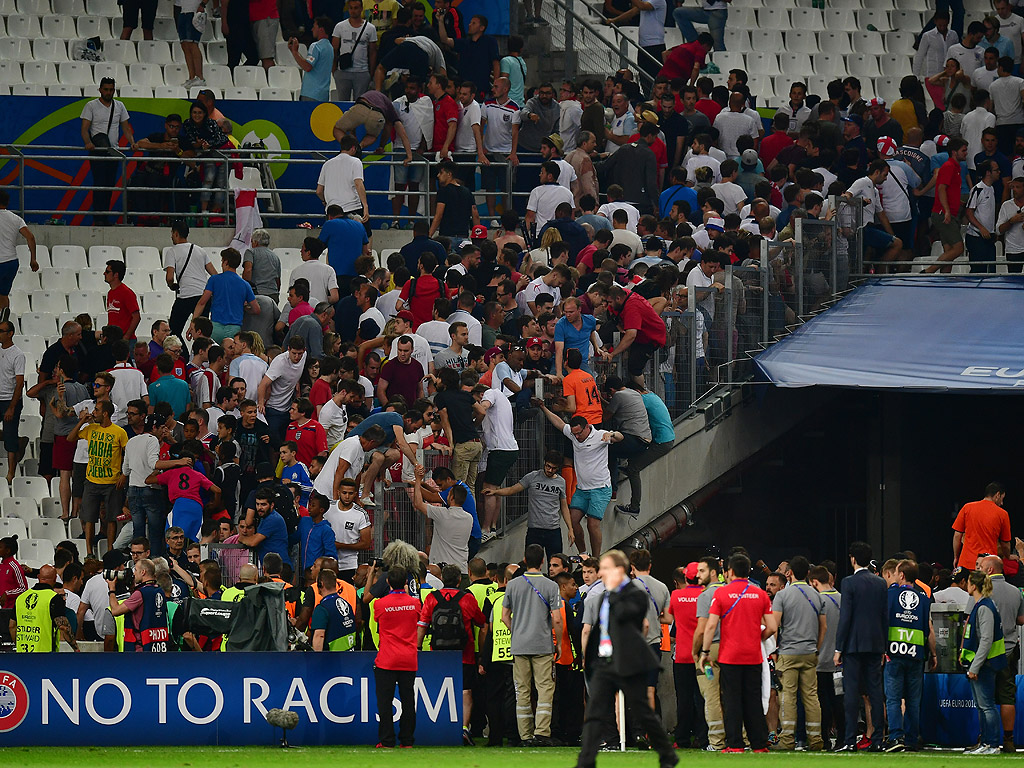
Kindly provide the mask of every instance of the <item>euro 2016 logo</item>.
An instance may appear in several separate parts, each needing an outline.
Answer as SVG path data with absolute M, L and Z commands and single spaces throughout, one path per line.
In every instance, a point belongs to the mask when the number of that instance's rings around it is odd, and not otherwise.
M 914 590 L 908 589 L 901 592 L 899 596 L 899 602 L 902 608 L 906 610 L 912 610 L 916 609 L 919 603 L 919 598 L 917 594 Z
M 27 715 L 29 704 L 29 698 L 27 690 L 21 679 L 8 672 L 0 671 L 0 733 L 11 731 L 20 725 Z

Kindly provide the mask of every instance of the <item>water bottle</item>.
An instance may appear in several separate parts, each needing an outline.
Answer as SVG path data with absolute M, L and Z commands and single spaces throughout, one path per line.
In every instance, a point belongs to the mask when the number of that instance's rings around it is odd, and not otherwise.
M 705 675 L 708 680 L 713 680 L 714 676 L 713 666 L 709 665 L 705 667 L 704 672 Z
M 842 670 L 836 670 L 833 674 L 834 695 L 843 695 L 844 691 L 843 674 Z

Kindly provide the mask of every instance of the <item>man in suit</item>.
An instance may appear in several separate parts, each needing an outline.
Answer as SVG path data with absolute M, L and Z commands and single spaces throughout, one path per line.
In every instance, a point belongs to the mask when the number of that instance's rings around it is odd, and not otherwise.
M 882 751 L 883 728 L 881 722 L 884 703 L 881 668 L 888 630 L 887 607 L 887 588 L 884 580 L 867 569 L 872 557 L 871 546 L 863 542 L 854 542 L 849 549 L 850 562 L 854 570 L 853 575 L 844 578 L 841 584 L 842 601 L 836 639 L 835 664 L 842 665 L 846 706 L 845 745 L 836 751 L 857 752 L 859 702 L 862 692 L 867 695 L 876 724 L 868 751 Z
M 648 595 L 626 576 L 631 564 L 625 554 L 617 550 L 610 550 L 601 557 L 599 572 L 606 590 L 598 597 L 600 604 L 597 623 L 589 636 L 585 658 L 591 674 L 581 745 L 577 768 L 594 768 L 601 737 L 603 713 L 611 707 L 616 690 L 620 690 L 637 723 L 639 730 L 647 733 L 651 744 L 658 754 L 661 768 L 672 768 L 679 760 L 658 718 L 649 706 L 646 694 L 647 674 L 658 666 L 658 661 L 645 638 Z

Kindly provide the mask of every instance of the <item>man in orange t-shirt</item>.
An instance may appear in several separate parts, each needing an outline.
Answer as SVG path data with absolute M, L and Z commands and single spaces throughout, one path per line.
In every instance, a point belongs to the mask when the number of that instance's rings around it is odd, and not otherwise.
M 953 557 L 957 565 L 971 570 L 976 570 L 976 561 L 979 554 L 997 555 L 1002 558 L 1009 557 L 1011 536 L 1009 517 L 1003 506 L 1005 498 L 1005 489 L 1000 483 L 992 482 L 986 486 L 984 500 L 967 503 L 960 510 L 952 526 L 953 532 Z
M 584 417 L 590 425 L 599 425 L 603 419 L 603 410 L 599 394 L 594 377 L 582 369 L 582 355 L 578 349 L 571 348 L 566 351 L 566 366 L 570 372 L 562 379 L 562 394 L 567 400 L 566 412 Z

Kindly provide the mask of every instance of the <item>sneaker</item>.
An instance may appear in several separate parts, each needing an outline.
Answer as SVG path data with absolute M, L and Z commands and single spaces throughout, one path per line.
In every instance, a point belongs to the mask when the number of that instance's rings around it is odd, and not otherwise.
M 628 515 L 634 517 L 638 517 L 640 510 L 637 508 L 635 509 L 631 507 L 623 505 L 616 505 L 614 508 L 617 513 Z
M 979 755 L 984 754 L 984 750 L 988 748 L 984 744 L 980 744 L 973 747 L 964 749 L 963 754 L 966 755 Z
M 375 747 L 376 749 L 380 749 L 393 748 L 393 747 L 385 745 L 381 743 L 377 743 Z
M 702 748 L 702 751 L 712 752 L 716 752 L 721 751 L 709 744 Z
M 497 537 L 497 534 L 493 531 L 489 531 L 482 532 L 481 543 L 482 544 L 486 543 Z
M 721 753 L 726 754 L 741 754 L 745 751 L 741 748 L 729 748 L 727 747 L 720 750 Z
M 871 745 L 871 739 L 866 736 L 864 736 L 857 742 L 856 746 L 858 750 L 863 750 Z
M 1001 753 L 1001 748 L 993 745 L 988 745 L 990 746 L 985 746 L 983 751 L 977 754 L 984 756 L 997 755 Z
M 374 500 L 372 496 L 367 496 L 369 497 L 362 498 L 359 503 L 364 509 L 369 508 L 374 508 L 376 505 Z
M 182 87 L 187 88 L 188 88 L 195 84 L 196 79 L 195 77 L 187 79 L 183 84 L 182 82 Z
M 463 742 L 464 746 L 475 746 L 475 742 L 468 728 L 464 727 L 463 730 Z
M 207 84 L 204 78 L 200 77 L 196 77 L 191 85 L 205 87 Z
M 768 748 L 761 748 L 759 749 L 753 749 L 752 752 L 755 753 L 769 753 L 771 750 Z
M 1009 740 L 1004 740 L 1002 747 L 1002 752 L 1009 754 L 1016 754 L 1016 747 L 1012 739 Z M 0 321 L 2 321 L 2 311 L 0 311 Z
M 905 745 L 903 739 L 897 739 L 892 741 L 888 742 L 883 745 L 883 750 L 887 753 L 905 752 Z
M 401 73 L 397 71 L 393 71 L 386 77 L 383 83 L 383 91 L 388 92 L 400 78 Z

